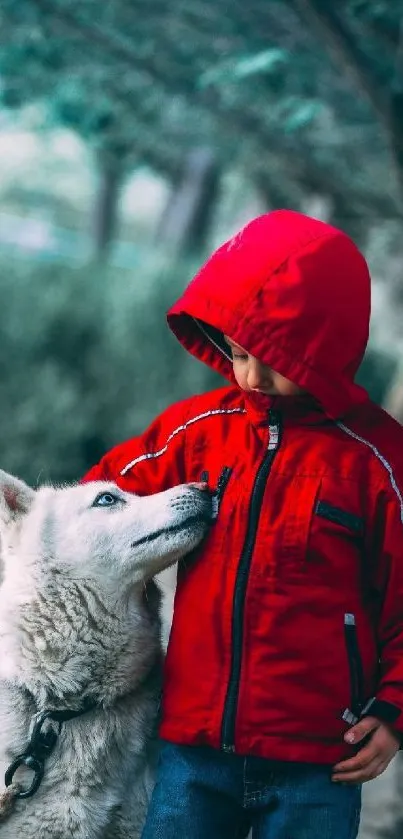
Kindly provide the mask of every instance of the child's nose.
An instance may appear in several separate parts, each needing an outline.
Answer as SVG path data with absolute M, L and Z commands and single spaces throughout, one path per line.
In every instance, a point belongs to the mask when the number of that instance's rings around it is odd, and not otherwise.
M 248 387 L 251 389 L 258 389 L 269 385 L 269 377 L 267 367 L 257 360 L 252 357 L 249 361 L 247 380 Z

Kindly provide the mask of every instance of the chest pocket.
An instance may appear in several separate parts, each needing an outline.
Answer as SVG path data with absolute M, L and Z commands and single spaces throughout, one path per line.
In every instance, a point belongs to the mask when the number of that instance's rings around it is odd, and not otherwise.
M 354 483 L 347 481 L 323 480 L 304 476 L 295 478 L 292 483 L 292 503 L 287 505 L 287 511 L 279 550 L 280 560 L 278 569 L 280 577 L 301 576 L 305 578 L 307 574 L 331 585 L 349 585 L 358 582 L 361 569 L 365 530 L 364 518 L 360 510 L 358 491 Z
M 314 513 L 325 520 L 333 523 L 339 525 L 346 530 L 354 534 L 358 537 L 362 537 L 364 534 L 364 517 L 357 515 L 324 500 L 317 500 Z

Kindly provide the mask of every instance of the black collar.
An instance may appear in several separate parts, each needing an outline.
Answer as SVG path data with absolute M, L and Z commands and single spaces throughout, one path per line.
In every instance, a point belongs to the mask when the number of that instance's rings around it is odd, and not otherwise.
M 24 765 L 34 772 L 34 778 L 28 789 L 18 791 L 14 797 L 22 799 L 30 797 L 38 790 L 44 774 L 45 761 L 53 751 L 61 732 L 63 723 L 83 715 L 96 708 L 98 704 L 93 701 L 86 700 L 80 709 L 76 710 L 66 709 L 47 709 L 32 718 L 34 723 L 30 739 L 23 753 L 17 756 L 8 768 L 5 774 L 5 783 L 7 788 L 12 784 L 14 775 L 20 766 Z M 48 721 L 56 723 L 56 727 L 48 726 L 44 732 L 43 727 Z

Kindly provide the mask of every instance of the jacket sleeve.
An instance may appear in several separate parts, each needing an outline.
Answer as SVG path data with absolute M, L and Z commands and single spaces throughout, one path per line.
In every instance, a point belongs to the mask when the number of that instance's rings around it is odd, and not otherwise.
M 380 661 L 380 674 L 376 696 L 367 703 L 362 715 L 369 715 L 377 717 L 388 723 L 403 736 L 403 499 L 399 489 L 396 485 L 382 493 L 378 507 L 377 526 L 379 541 L 375 532 L 375 541 L 378 542 L 377 559 L 375 564 L 373 584 L 379 600 L 378 640 Z
M 115 447 L 104 455 L 98 464 L 91 468 L 81 480 L 85 482 L 98 480 L 114 482 L 124 490 L 141 495 L 149 495 L 186 482 L 185 465 L 186 421 L 192 400 L 185 400 L 170 407 L 154 420 L 144 433 Z

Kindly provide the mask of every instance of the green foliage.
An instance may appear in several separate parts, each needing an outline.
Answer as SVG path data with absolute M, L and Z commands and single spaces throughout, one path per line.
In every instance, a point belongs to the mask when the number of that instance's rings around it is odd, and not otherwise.
M 275 205 L 279 196 L 278 180 L 284 202 L 294 206 L 302 189 L 332 198 L 338 223 L 347 228 L 358 220 L 396 217 L 403 188 L 403 175 L 396 179 L 389 151 L 396 149 L 397 169 L 403 170 L 397 158 L 401 144 L 397 118 L 390 120 L 393 89 L 396 85 L 401 9 L 398 3 L 352 0 L 335 3 L 312 0 L 252 0 L 229 5 L 223 0 L 156 0 L 151 6 L 142 0 L 116 0 L 103 6 L 92 0 L 3 0 L 0 11 L 0 98 L 10 107 L 42 98 L 54 120 L 75 128 L 96 150 L 116 157 L 127 167 L 144 163 L 176 182 L 187 152 L 193 147 L 212 147 L 223 164 L 231 163 L 258 183 L 265 182 L 265 193 Z
M 192 393 L 218 385 L 217 380 L 208 370 L 185 353 L 170 333 L 165 322 L 165 311 L 191 276 L 192 267 L 182 265 L 165 274 L 155 262 L 145 267 L 139 276 L 91 269 L 76 270 L 47 265 L 35 268 L 18 262 L 11 270 L 4 261 L 0 270 L 0 329 L 2 336 L 2 353 L 0 359 L 0 398 L 2 409 L 0 420 L 0 466 L 32 482 L 76 480 L 113 445 L 142 431 L 153 417 L 169 404 Z
M 374 402 L 380 405 L 384 403 L 385 398 L 397 371 L 397 360 L 387 353 L 370 347 L 366 354 L 357 376 L 357 382 L 366 388 Z
M 301 102 L 290 97 L 290 98 L 286 104 L 286 109 L 288 112 L 284 122 L 284 128 L 287 133 L 291 133 L 308 126 L 311 123 L 315 120 L 317 116 L 321 113 L 323 106 L 319 101 L 309 101 Z
M 182 290 L 194 271 L 194 265 L 181 263 L 164 272 L 155 259 L 137 273 L 115 272 L 97 269 L 77 270 L 47 265 L 34 267 L 18 262 L 11 268 L 3 261 L 0 266 L 0 330 L 2 337 L 2 352 L 0 358 L 0 466 L 35 484 L 49 480 L 60 482 L 77 479 L 111 447 L 143 430 L 153 418 L 169 404 L 194 393 L 220 386 L 224 382 L 183 350 L 171 334 L 165 322 L 165 311 Z M 381 402 L 394 371 L 394 364 L 389 357 L 370 350 L 358 376 L 375 400 Z
M 221 62 L 217 65 L 206 70 L 199 79 L 198 86 L 202 89 L 215 84 L 224 84 L 258 75 L 263 73 L 267 74 L 275 72 L 279 65 L 289 62 L 289 57 L 286 51 L 281 49 L 271 48 L 273 49 L 264 50 L 252 55 L 248 55 L 238 59 L 234 58 Z
M 253 55 L 247 56 L 241 59 L 235 64 L 234 71 L 234 76 L 239 79 L 243 79 L 252 76 L 264 73 L 270 73 L 276 70 L 279 64 L 284 64 L 289 59 L 289 55 L 285 50 L 272 48 L 257 53 Z

